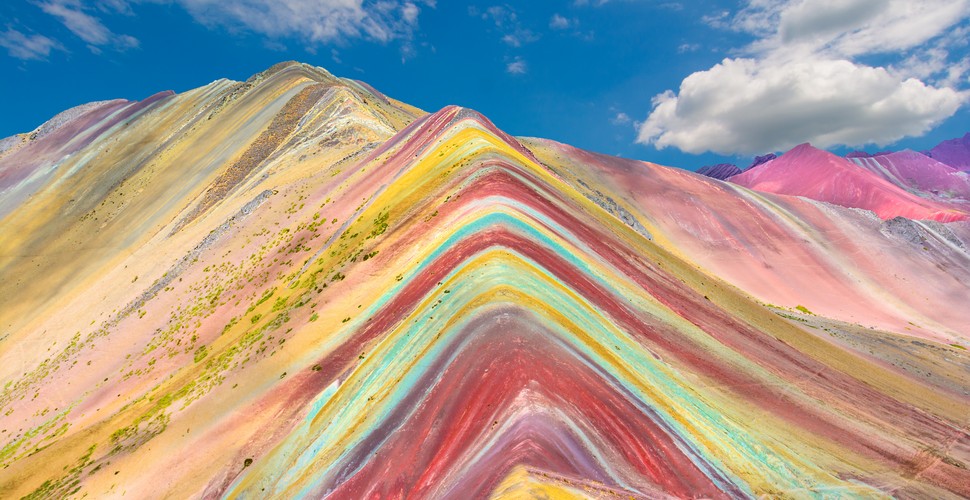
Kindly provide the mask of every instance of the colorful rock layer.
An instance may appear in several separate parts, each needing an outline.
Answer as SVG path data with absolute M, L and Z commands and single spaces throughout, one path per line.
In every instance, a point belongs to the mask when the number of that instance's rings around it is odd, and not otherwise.
M 732 164 L 722 163 L 717 165 L 704 166 L 697 170 L 698 174 L 713 178 L 720 180 L 725 180 L 735 175 L 742 173 L 741 169 Z
M 28 137 L 0 158 L 0 179 L 40 178 L 0 222 L 0 374 L 3 378 L 0 495 L 8 497 L 480 498 L 850 496 L 970 496 L 970 362 L 965 301 L 968 297 L 970 224 L 881 220 L 849 209 L 756 192 L 667 167 L 592 154 L 547 140 L 511 138 L 474 111 L 451 106 L 430 115 L 318 68 L 287 62 L 242 83 L 225 81 L 151 102 L 125 123 L 75 117 L 51 126 L 89 131 L 84 145 L 61 159 L 29 162 L 28 148 L 65 148 L 64 139 Z M 885 252 L 877 263 L 865 247 Z

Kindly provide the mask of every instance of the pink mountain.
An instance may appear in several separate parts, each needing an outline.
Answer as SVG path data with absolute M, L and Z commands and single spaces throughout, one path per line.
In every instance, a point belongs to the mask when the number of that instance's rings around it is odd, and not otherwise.
M 959 170 L 966 171 L 970 171 L 970 133 L 966 133 L 963 137 L 944 141 L 939 144 L 927 152 L 929 156 L 941 162 Z
M 940 162 L 921 153 L 910 150 L 863 157 L 858 156 L 849 158 L 852 162 L 905 190 L 924 197 L 946 202 L 965 202 L 970 200 L 970 176 L 966 173 Z
M 970 219 L 970 214 L 957 208 L 916 196 L 846 159 L 813 147 L 808 143 L 797 146 L 778 158 L 730 178 L 730 182 L 759 191 L 787 195 L 800 196 L 841 206 L 871 210 L 884 220 L 900 216 L 911 219 L 930 220 L 944 222 Z

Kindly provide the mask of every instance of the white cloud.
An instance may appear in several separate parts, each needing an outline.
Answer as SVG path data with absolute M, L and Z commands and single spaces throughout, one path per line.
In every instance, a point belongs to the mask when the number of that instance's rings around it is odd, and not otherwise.
M 799 53 L 812 52 L 834 57 L 849 57 L 877 53 L 888 53 L 915 48 L 940 35 L 970 15 L 970 0 L 751 0 L 748 6 L 735 16 L 731 25 L 736 29 L 754 34 L 762 34 L 768 26 L 772 33 L 754 43 L 750 48 L 753 53 L 776 54 L 781 51 Z
M 580 21 L 577 17 L 568 18 L 558 13 L 554 13 L 550 19 L 548 24 L 550 29 L 561 32 L 568 32 L 569 34 L 587 42 L 592 41 L 595 37 L 595 32 L 591 30 L 587 31 L 580 30 Z
M 709 70 L 692 74 L 682 82 L 678 95 L 668 91 L 655 97 L 653 112 L 640 127 L 637 141 L 654 145 L 660 149 L 673 146 L 690 153 L 712 151 L 722 154 L 753 154 L 786 149 L 806 141 L 823 148 L 838 145 L 887 144 L 906 136 L 921 135 L 956 111 L 967 99 L 968 95 L 949 88 L 934 88 L 912 78 L 903 80 L 883 68 L 875 68 L 842 60 L 806 60 L 781 64 L 741 58 L 726 59 Z
M 970 32 L 970 26 L 962 26 L 951 29 L 932 43 L 910 53 L 908 57 L 890 65 L 889 69 L 895 73 L 907 77 L 914 77 L 938 86 L 958 88 L 962 86 L 963 77 L 970 69 L 970 60 L 967 56 L 954 60 L 954 53 L 959 57 L 960 48 L 967 46 L 967 37 Z
M 518 37 L 512 34 L 505 34 L 501 40 L 505 43 L 513 47 L 521 47 L 521 42 Z
M 730 11 L 719 11 L 714 13 L 702 16 L 701 21 L 711 27 L 719 29 L 725 29 L 730 27 L 729 21 Z
M 53 0 L 37 4 L 44 12 L 56 18 L 75 35 L 88 44 L 90 50 L 95 53 L 100 53 L 102 47 L 111 47 L 118 50 L 123 50 L 136 47 L 140 44 L 137 39 L 129 35 L 117 34 L 108 29 L 100 19 L 88 13 L 87 7 L 78 0 Z M 113 8 L 114 4 L 105 4 Z
M 232 32 L 250 32 L 265 36 L 264 45 L 279 50 L 286 49 L 281 40 L 295 39 L 305 43 L 308 51 L 314 54 L 317 44 L 344 43 L 354 39 L 364 39 L 384 43 L 394 40 L 402 40 L 401 52 L 404 59 L 416 53 L 412 42 L 421 10 L 418 3 L 434 9 L 436 0 L 144 0 L 37 0 L 36 5 L 45 13 L 54 17 L 85 43 L 93 53 L 99 54 L 105 49 L 123 50 L 139 46 L 139 41 L 132 36 L 115 33 L 107 27 L 99 16 L 106 14 L 134 14 L 133 7 L 142 2 L 170 3 L 181 6 L 198 22 L 209 27 L 222 27 Z M 40 35 L 26 36 L 9 29 L 2 42 L 11 54 L 21 58 L 43 58 L 54 48 L 61 48 L 56 42 Z M 18 35 L 26 41 L 19 41 Z
M 104 12 L 114 12 L 129 15 L 134 14 L 128 1 L 129 0 L 97 0 L 96 5 L 97 9 Z
M 560 30 L 564 29 L 568 29 L 571 25 L 570 20 L 563 16 L 555 12 L 550 20 L 549 24 L 550 28 Z
M 789 43 L 804 40 L 825 40 L 835 37 L 849 37 L 857 30 L 871 25 L 874 19 L 887 10 L 885 0 L 818 0 L 814 2 L 803 1 L 789 6 L 780 13 L 778 34 L 784 42 Z
M 417 21 L 420 10 L 415 4 L 408 2 L 401 7 L 402 16 L 404 21 L 410 25 L 414 25 Z
M 506 70 L 509 74 L 518 75 L 527 73 L 528 69 L 527 64 L 525 61 L 518 57 L 517 57 L 512 61 L 506 64 Z
M 970 73 L 970 57 L 965 57 L 959 61 L 952 63 L 943 70 L 945 75 L 941 82 L 943 86 L 951 87 L 956 87 L 966 83 L 970 83 L 970 78 L 965 78 L 968 73 Z
M 0 47 L 5 48 L 10 56 L 22 60 L 43 60 L 47 58 L 52 50 L 64 50 L 60 43 L 55 40 L 39 34 L 34 34 L 28 35 L 13 29 L 9 29 L 0 33 Z
M 480 15 L 481 19 L 485 21 L 491 21 L 495 27 L 501 34 L 501 41 L 512 47 L 519 47 L 524 44 L 533 42 L 539 39 L 539 36 L 533 31 L 524 27 L 521 22 L 516 11 L 510 6 L 496 6 L 489 7 L 483 12 L 479 12 L 476 8 L 470 7 L 468 12 L 472 15 Z
M 208 26 L 223 26 L 230 30 L 249 31 L 275 38 L 297 38 L 309 44 L 339 42 L 351 39 L 366 39 L 383 42 L 399 39 L 410 40 L 417 26 L 420 9 L 415 3 L 392 0 L 369 2 L 362 0 L 239 0 L 230 2 L 222 0 L 174 0 L 181 5 L 199 22 Z M 423 2 L 433 8 L 434 2 Z
M 495 5 L 497 6 L 489 6 L 481 15 L 483 20 L 491 20 L 497 28 L 502 28 L 511 24 L 518 24 L 518 17 L 516 12 L 509 7 Z
M 669 90 L 652 98 L 653 110 L 639 127 L 638 142 L 662 148 L 671 146 L 693 153 L 748 154 L 782 150 L 807 140 L 822 148 L 838 145 L 888 144 L 907 136 L 920 136 L 954 113 L 970 99 L 964 77 L 970 69 L 970 60 L 953 61 L 949 48 L 966 43 L 967 21 L 970 16 L 970 0 L 747 0 L 745 7 L 733 15 L 722 12 L 704 19 L 711 26 L 754 34 L 756 40 L 709 70 L 695 72 L 683 80 L 677 93 Z M 891 63 L 884 66 L 868 66 L 859 59 L 872 55 Z
M 700 49 L 700 44 L 694 43 L 685 43 L 680 45 L 679 45 L 677 50 L 679 54 L 680 53 L 694 52 Z
M 946 50 L 939 48 L 931 48 L 919 54 L 913 54 L 898 63 L 894 64 L 890 66 L 891 71 L 902 76 L 917 78 L 923 80 L 929 79 L 935 75 L 942 73 L 949 65 L 949 54 Z
M 621 125 L 630 123 L 632 120 L 629 115 L 624 112 L 618 112 L 615 117 L 610 120 L 611 123 L 615 125 Z

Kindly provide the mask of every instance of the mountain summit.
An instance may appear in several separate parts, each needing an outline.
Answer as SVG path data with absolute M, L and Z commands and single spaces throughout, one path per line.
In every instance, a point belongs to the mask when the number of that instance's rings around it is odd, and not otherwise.
M 510 137 L 478 112 L 453 105 L 429 114 L 359 83 L 301 63 L 283 63 L 242 82 L 223 80 L 180 94 L 162 94 L 144 101 L 96 103 L 59 118 L 46 128 L 2 141 L 0 239 L 0 496 L 19 498 L 108 497 L 406 498 L 867 496 L 956 497 L 970 495 L 970 377 L 968 292 L 970 223 L 850 162 L 806 145 L 723 182 L 678 169 L 601 155 L 544 139 Z M 908 214 L 952 222 L 874 217 L 872 213 L 793 196 L 800 181 L 838 203 L 846 192 Z

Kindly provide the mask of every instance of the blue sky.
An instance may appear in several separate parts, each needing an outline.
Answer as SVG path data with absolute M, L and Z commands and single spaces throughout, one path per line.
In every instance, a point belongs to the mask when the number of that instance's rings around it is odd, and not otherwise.
M 883 147 L 923 149 L 970 131 L 970 35 L 970 0 L 744 0 L 740 1 L 574 0 L 532 2 L 462 2 L 407 0 L 13 0 L 0 4 L 0 86 L 4 111 L 0 118 L 0 137 L 28 131 L 63 109 L 89 101 L 116 98 L 140 99 L 161 90 L 185 91 L 221 77 L 242 80 L 282 60 L 297 60 L 324 67 L 338 75 L 363 80 L 389 95 L 431 112 L 452 103 L 477 109 L 511 134 L 546 137 L 596 151 L 691 169 L 720 161 L 746 165 L 753 154 L 785 150 L 805 140 L 842 154 L 858 144 L 872 152 Z

